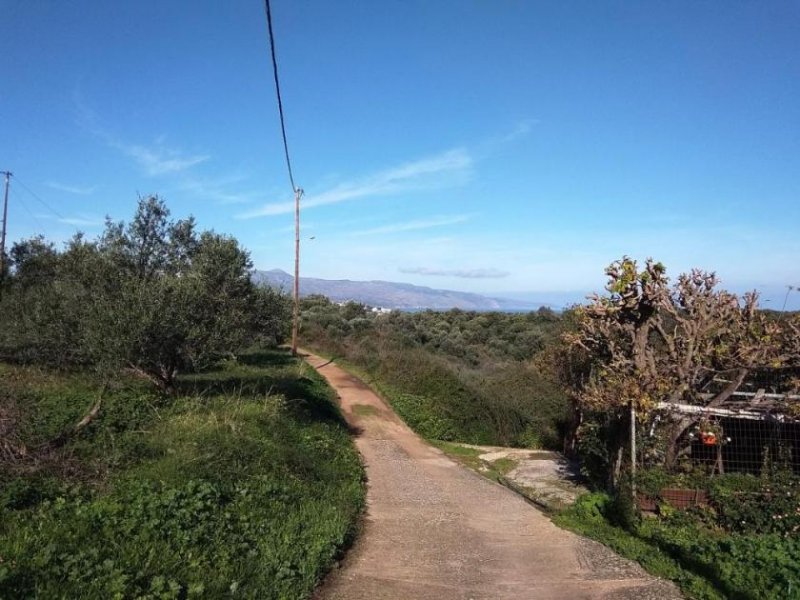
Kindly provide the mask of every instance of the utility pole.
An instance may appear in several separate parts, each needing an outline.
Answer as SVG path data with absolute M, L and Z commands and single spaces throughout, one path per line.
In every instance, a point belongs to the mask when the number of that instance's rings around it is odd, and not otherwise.
M 291 353 L 296 357 L 297 353 L 299 320 L 299 282 L 300 240 L 300 199 L 304 192 L 300 187 L 295 189 L 295 258 L 294 281 L 293 298 L 294 302 L 293 311 Z
M 12 173 L 8 171 L 2 171 L 0 174 L 5 175 L 5 184 L 3 208 L 2 231 L 0 235 L 0 279 L 4 278 L 6 269 L 5 254 L 5 248 L 7 229 L 7 219 L 8 197 L 10 178 Z
M 274 80 L 285 158 L 290 183 L 295 195 L 295 261 L 294 284 L 294 300 L 292 330 L 291 352 L 293 356 L 297 355 L 299 320 L 299 267 L 300 245 L 300 201 L 303 191 L 300 187 L 296 186 L 293 175 L 286 133 L 285 122 L 278 72 L 278 66 L 275 47 L 275 40 L 273 32 L 270 0 L 265 0 L 265 8 Z

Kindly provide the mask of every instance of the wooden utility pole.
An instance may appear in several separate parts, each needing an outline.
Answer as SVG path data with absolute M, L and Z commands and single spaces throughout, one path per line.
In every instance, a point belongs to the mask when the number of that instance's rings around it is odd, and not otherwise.
M 299 320 L 299 283 L 300 271 L 299 267 L 300 255 L 300 199 L 303 194 L 303 190 L 299 187 L 295 189 L 295 262 L 294 277 L 293 298 L 294 302 L 293 311 L 291 351 L 293 355 L 297 356 Z
M 7 218 L 8 200 L 9 184 L 12 173 L 8 171 L 1 172 L 5 177 L 5 184 L 3 208 L 2 231 L 0 235 L 0 278 L 4 277 L 6 268 L 5 255 L 5 248 L 7 229 Z

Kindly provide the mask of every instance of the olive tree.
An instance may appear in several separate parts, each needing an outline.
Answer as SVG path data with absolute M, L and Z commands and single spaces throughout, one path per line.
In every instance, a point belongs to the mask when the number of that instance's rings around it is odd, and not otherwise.
M 40 237 L 20 242 L 12 248 L 12 273 L 2 301 L 4 312 L 15 315 L 15 320 L 0 335 L 0 351 L 8 358 L 65 366 L 88 365 L 109 377 L 121 369 L 133 370 L 167 391 L 173 390 L 178 372 L 202 368 L 240 348 L 244 344 L 259 339 L 280 342 L 285 330 L 286 302 L 283 296 L 256 287 L 249 277 L 252 265 L 248 254 L 234 238 L 210 231 L 198 232 L 193 219 L 172 221 L 167 206 L 157 197 L 140 198 L 134 218 L 128 224 L 108 220 L 103 234 L 96 241 L 87 241 L 81 234 L 72 238 L 61 253 Z
M 197 234 L 193 219 L 169 222 L 169 211 L 161 200 L 152 197 L 141 200 L 133 220 L 127 225 L 109 222 L 98 246 L 100 256 L 114 266 L 115 280 L 105 280 L 93 304 L 94 315 L 86 321 L 85 340 L 96 362 L 130 369 L 146 377 L 165 390 L 173 389 L 177 374 L 182 371 L 202 368 L 240 348 L 266 320 L 258 312 L 269 307 L 249 276 L 252 266 L 248 253 L 242 249 L 234 238 L 208 231 Z

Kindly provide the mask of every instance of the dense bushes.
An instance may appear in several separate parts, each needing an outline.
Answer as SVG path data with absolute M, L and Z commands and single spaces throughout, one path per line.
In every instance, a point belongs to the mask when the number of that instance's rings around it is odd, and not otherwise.
M 800 478 L 790 472 L 780 470 L 759 476 L 741 473 L 731 473 L 713 476 L 701 470 L 673 475 L 661 468 L 648 468 L 640 471 L 636 479 L 639 492 L 660 502 L 666 512 L 671 510 L 662 500 L 661 493 L 664 488 L 674 488 L 706 491 L 709 499 L 709 508 L 695 509 L 689 513 L 695 521 L 716 529 L 723 529 L 730 532 L 759 534 L 772 533 L 788 536 L 797 534 L 800 529 Z
M 108 222 L 102 236 L 91 242 L 76 234 L 61 252 L 41 237 L 17 242 L 11 250 L 11 273 L 2 283 L 0 311 L 16 317 L 0 327 L 0 359 L 59 367 L 88 366 L 111 375 L 123 368 L 135 370 L 166 390 L 172 388 L 178 372 L 202 368 L 252 342 L 279 342 L 284 335 L 287 312 L 287 301 L 278 293 L 255 286 L 250 279 L 251 260 L 235 239 L 209 231 L 197 233 L 193 219 L 170 221 L 167 208 L 157 197 L 143 198 L 130 224 Z
M 85 376 L 47 373 L 33 367 L 1 366 L 0 398 L 16 398 L 20 406 L 14 431 L 28 450 L 25 455 L 0 463 L 0 596 L 4 598 L 98 598 L 131 597 L 164 598 L 211 597 L 306 598 L 334 558 L 350 540 L 363 499 L 361 466 L 327 387 L 309 368 L 303 368 L 282 352 L 249 354 L 221 369 L 178 379 L 175 398 L 161 397 L 131 378 L 124 378 L 109 392 L 104 410 L 89 427 L 62 447 L 42 455 L 41 443 L 79 417 L 83 404 L 72 400 L 97 393 L 100 383 Z
M 560 447 L 567 412 L 566 397 L 545 364 L 535 360 L 548 345 L 556 342 L 563 324 L 561 318 L 547 310 L 529 314 L 471 313 L 463 311 L 375 314 L 354 303 L 338 306 L 321 297 L 311 297 L 303 301 L 301 334 L 305 343 L 353 364 L 367 373 L 410 426 L 427 438 L 475 443 L 532 447 Z
M 787 536 L 800 533 L 800 480 L 795 476 L 787 475 L 766 479 L 745 475 L 729 483 L 725 477 L 713 482 L 710 487 L 712 500 L 717 508 L 717 522 L 730 531 L 764 533 L 775 533 Z

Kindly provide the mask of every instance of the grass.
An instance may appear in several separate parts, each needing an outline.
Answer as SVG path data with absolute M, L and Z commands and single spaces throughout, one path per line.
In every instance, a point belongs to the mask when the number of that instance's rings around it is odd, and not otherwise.
M 575 505 L 554 517 L 556 524 L 601 542 L 623 556 L 638 562 L 651 574 L 674 581 L 688 597 L 704 600 L 713 600 L 729 598 L 748 600 L 779 598 L 800 598 L 800 539 L 774 534 L 734 534 L 704 527 L 695 522 L 690 514 L 677 511 L 664 518 L 645 518 L 626 527 L 614 523 L 611 501 L 603 494 L 596 493 L 582 496 Z
M 56 454 L 34 464 L 3 464 L 0 470 L 0 598 L 190 598 L 194 597 L 307 598 L 330 566 L 353 538 L 364 499 L 363 471 L 329 387 L 312 370 L 283 352 L 252 352 L 216 370 L 183 378 L 177 399 L 160 397 L 135 380 L 120 381 L 108 396 L 98 419 Z M 0 369 L 0 399 L 17 406 L 19 436 L 30 449 L 77 421 L 94 399 L 99 387 L 87 375 L 46 373 L 35 369 L 2 365 Z
M 506 475 L 514 469 L 515 469 L 518 464 L 518 461 L 507 457 L 504 457 L 491 462 L 492 467 L 496 470 L 502 475 Z
M 454 459 L 458 462 L 476 471 L 480 471 L 485 464 L 479 457 L 482 453 L 479 449 L 463 445 L 456 443 L 439 440 L 428 440 L 430 444 L 438 448 L 450 457 Z

